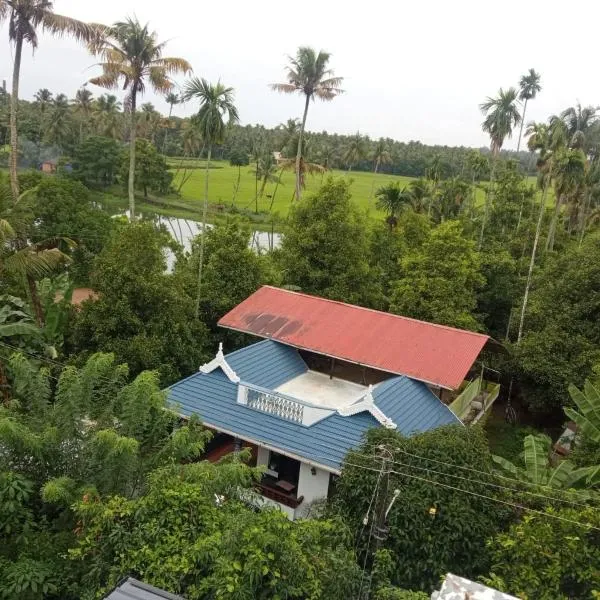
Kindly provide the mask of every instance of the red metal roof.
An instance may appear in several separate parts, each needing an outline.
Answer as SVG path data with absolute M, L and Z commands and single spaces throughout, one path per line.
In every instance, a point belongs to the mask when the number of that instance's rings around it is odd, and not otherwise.
M 219 326 L 271 339 L 299 348 L 392 373 L 399 374 L 450 389 L 457 389 L 490 336 L 430 323 L 269 286 L 263 286 L 219 320 Z

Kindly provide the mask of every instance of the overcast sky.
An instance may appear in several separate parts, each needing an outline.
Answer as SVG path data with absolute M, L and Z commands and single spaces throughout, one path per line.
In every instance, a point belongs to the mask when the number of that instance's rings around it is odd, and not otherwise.
M 499 88 L 518 84 L 519 77 L 532 67 L 542 74 L 542 93 L 528 107 L 527 119 L 541 120 L 577 102 L 600 105 L 600 76 L 597 68 L 599 0 L 505 0 L 501 3 L 482 0 L 353 1 L 329 0 L 305 0 L 301 4 L 267 0 L 254 1 L 200 2 L 192 0 L 54 0 L 54 11 L 84 20 L 111 23 L 133 14 L 157 31 L 160 40 L 170 40 L 166 54 L 187 58 L 197 75 L 212 81 L 219 79 L 235 88 L 241 122 L 274 126 L 288 118 L 301 116 L 302 100 L 297 96 L 283 96 L 270 91 L 267 84 L 283 80 L 287 54 L 293 54 L 299 45 L 309 45 L 332 52 L 331 66 L 344 80 L 345 94 L 331 103 L 314 103 L 309 110 L 307 129 L 349 134 L 359 131 L 372 137 L 387 136 L 403 141 L 418 140 L 430 144 L 482 146 L 489 142 L 480 129 L 482 118 L 478 106 L 486 96 L 495 94 Z M 98 72 L 86 50 L 69 39 L 58 40 L 43 36 L 34 58 L 29 48 L 24 50 L 21 77 L 21 97 L 29 98 L 41 87 L 73 96 L 77 88 Z M 0 29 L 0 77 L 9 80 L 12 70 L 12 55 L 5 26 Z M 164 113 L 169 109 L 162 98 L 147 94 L 142 101 L 151 101 Z M 191 114 L 194 105 L 175 108 L 177 115 Z M 505 147 L 516 147 L 515 137 Z M 96 95 L 103 91 L 91 86 Z

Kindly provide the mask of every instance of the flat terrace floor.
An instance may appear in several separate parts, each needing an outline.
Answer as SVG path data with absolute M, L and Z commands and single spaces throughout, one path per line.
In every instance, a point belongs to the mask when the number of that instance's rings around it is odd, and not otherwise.
M 332 378 L 326 374 L 310 370 L 286 382 L 275 390 L 292 397 L 324 408 L 338 409 L 354 403 L 364 396 L 367 391 L 367 387 L 356 383 L 340 379 Z

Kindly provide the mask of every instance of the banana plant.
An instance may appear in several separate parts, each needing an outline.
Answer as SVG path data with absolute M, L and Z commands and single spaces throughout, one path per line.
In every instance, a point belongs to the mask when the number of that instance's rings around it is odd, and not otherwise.
M 555 489 L 588 488 L 600 485 L 600 466 L 577 468 L 570 460 L 562 460 L 556 467 L 551 463 L 550 457 L 552 442 L 548 436 L 541 434 L 536 435 L 529 435 L 524 438 L 524 449 L 522 454 L 523 466 L 519 466 L 502 457 L 496 456 L 492 457 L 502 474 L 507 474 L 516 479 L 541 486 Z
M 577 424 L 579 431 L 593 442 L 600 443 L 600 393 L 590 381 L 586 379 L 583 390 L 579 390 L 574 384 L 569 386 L 569 393 L 573 401 L 579 410 L 565 406 L 564 411 L 568 418 Z

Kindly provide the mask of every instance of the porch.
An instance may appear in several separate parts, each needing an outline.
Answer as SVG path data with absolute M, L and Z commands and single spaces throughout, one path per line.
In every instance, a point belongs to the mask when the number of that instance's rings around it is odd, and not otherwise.
M 254 492 L 247 495 L 247 501 L 257 506 L 270 506 L 281 509 L 291 520 L 305 514 L 311 501 L 327 497 L 330 483 L 330 472 L 253 443 L 239 440 L 230 435 L 215 431 L 203 458 L 211 462 L 217 462 L 227 455 L 240 449 L 250 449 L 251 457 L 247 464 L 253 467 L 263 467 L 264 471 L 261 480 L 255 483 Z

